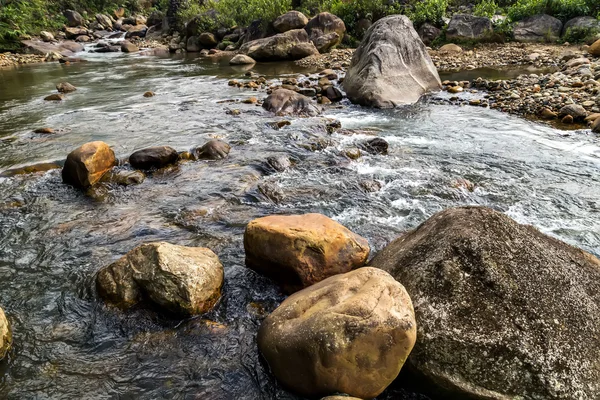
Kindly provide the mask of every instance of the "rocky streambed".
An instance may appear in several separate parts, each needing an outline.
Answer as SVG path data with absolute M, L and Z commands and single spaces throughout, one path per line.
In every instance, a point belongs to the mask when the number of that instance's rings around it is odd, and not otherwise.
M 586 357 L 595 347 L 597 268 L 600 240 L 596 214 L 600 206 L 597 188 L 600 150 L 592 136 L 563 136 L 560 131 L 485 107 L 458 107 L 435 98 L 397 109 L 377 110 L 353 106 L 343 97 L 344 52 L 333 52 L 336 62 L 323 71 L 290 63 L 234 65 L 220 58 L 91 53 L 83 57 L 89 62 L 41 65 L 0 75 L 0 162 L 3 172 L 0 182 L 0 273 L 6 285 L 0 292 L 14 338 L 0 390 L 6 398 L 39 397 L 248 398 L 299 398 L 343 391 L 362 398 L 419 399 L 449 395 L 499 396 L 505 393 L 555 399 L 596 392 L 597 372 Z M 471 81 L 446 82 L 458 99 L 475 88 Z M 595 65 L 595 59 L 577 55 L 559 62 L 588 59 L 564 69 Z M 316 361 L 331 368 L 305 376 Z M 393 381 L 405 359 L 407 364 L 398 380 Z M 323 349 L 340 348 L 335 358 Z M 569 351 L 555 344 L 570 343 Z M 43 100 L 55 94 L 60 100 Z M 389 332 L 376 328 L 394 326 Z

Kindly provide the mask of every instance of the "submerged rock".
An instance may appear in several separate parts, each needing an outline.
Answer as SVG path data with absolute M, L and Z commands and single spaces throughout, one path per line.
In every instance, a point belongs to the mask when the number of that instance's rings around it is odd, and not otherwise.
M 101 141 L 96 141 L 85 144 L 73 151 L 68 155 L 64 166 L 62 170 L 62 178 L 64 183 L 70 184 L 76 187 L 85 189 L 92 186 L 100 180 L 102 176 L 117 164 L 114 152 L 107 144 Z
M 192 154 L 196 160 L 213 160 L 222 159 L 227 157 L 231 149 L 230 145 L 223 141 L 215 139 L 212 139 L 204 145 L 193 150 Z
M 62 94 L 53 94 L 44 98 L 45 101 L 61 101 L 64 99 L 64 95 Z
M 75 86 L 74 86 L 68 82 L 62 82 L 56 85 L 56 87 L 57 91 L 61 93 L 69 93 L 73 92 L 77 90 Z
M 266 98 L 262 106 L 269 111 L 279 115 L 291 115 L 314 116 L 318 115 L 321 111 L 318 106 L 313 103 L 310 98 L 288 89 L 278 89 Z
M 6 170 L 0 173 L 0 177 L 12 177 L 12 176 L 29 174 L 42 172 L 46 172 L 52 170 L 62 168 L 58 164 L 52 163 L 40 163 L 17 168 Z
M 285 216 L 275 215 L 253 220 L 247 225 L 244 237 L 244 245 L 246 256 L 246 266 L 278 282 L 288 292 L 294 292 L 336 274 L 347 272 L 354 268 L 362 267 L 366 263 L 370 250 L 368 243 L 365 239 L 352 232 L 340 224 L 321 214 L 307 214 Z
M 176 150 L 169 146 L 159 146 L 157 147 L 148 148 L 136 151 L 129 157 L 129 161 L 132 167 L 136 169 L 147 170 L 154 169 L 158 169 L 177 162 L 179 158 L 179 155 Z
M 435 215 L 413 231 L 392 242 L 372 260 L 371 265 L 389 272 L 404 285 L 414 303 L 418 329 L 417 343 L 408 360 L 410 367 L 424 382 L 424 387 L 450 398 L 495 399 L 556 399 L 595 398 L 600 391 L 600 365 L 597 361 L 600 343 L 600 260 L 588 253 L 541 233 L 533 227 L 519 224 L 504 214 L 482 207 L 463 207 L 449 209 Z
M 379 20 L 370 28 L 362 42 L 354 54 L 350 67 L 344 81 L 343 86 L 347 96 L 352 102 L 367 106 L 384 108 L 416 102 L 423 94 L 441 89 L 441 83 L 436 69 L 423 43 L 414 29 L 411 22 L 405 15 L 393 15 Z
M 377 155 L 377 154 L 384 155 L 388 154 L 389 145 L 387 141 L 381 138 L 373 138 L 375 139 L 370 139 L 359 144 L 359 148 L 368 153 L 372 154 Z
M 331 277 L 292 295 L 264 320 L 259 330 L 257 340 L 259 348 L 274 375 L 287 387 L 306 396 L 326 395 L 340 392 L 366 399 L 376 397 L 396 378 L 415 343 L 416 335 L 416 324 L 412 303 L 404 287 L 385 272 L 374 268 L 361 268 L 354 271 Z
M 12 345 L 12 335 L 10 325 L 2 308 L 0 308 L 0 360 L 5 358 Z
M 278 172 L 283 172 L 291 167 L 291 162 L 288 156 L 273 156 L 267 158 L 267 166 Z
M 235 55 L 229 62 L 230 65 L 251 65 L 256 63 L 256 61 L 252 58 L 246 55 L 242 54 Z
M 184 315 L 196 315 L 208 312 L 219 300 L 224 279 L 223 267 L 216 254 L 206 248 L 179 246 L 163 242 L 142 244 L 114 263 L 100 270 L 96 279 L 96 284 L 99 295 L 105 300 L 122 308 L 128 308 L 147 298 L 165 310 Z

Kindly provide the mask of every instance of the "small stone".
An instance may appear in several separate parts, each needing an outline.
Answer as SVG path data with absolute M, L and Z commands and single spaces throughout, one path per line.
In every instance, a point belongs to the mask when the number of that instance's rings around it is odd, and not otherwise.
M 143 97 L 149 98 L 150 97 L 154 97 L 155 95 L 155 93 L 151 91 L 148 91 L 143 94 Z
M 567 115 L 562 118 L 561 122 L 565 124 L 571 124 L 575 121 L 574 120 L 573 116 L 569 115 Z
M 244 102 L 242 103 L 247 104 L 256 104 L 258 101 L 259 100 L 255 97 L 251 97 L 242 101 Z
M 56 85 L 56 89 L 61 93 L 68 93 L 73 92 L 77 90 L 73 85 L 67 82 L 63 82 Z
M 61 94 L 53 94 L 44 98 L 45 101 L 62 101 L 64 98 L 65 97 Z
M 446 90 L 451 93 L 459 93 L 463 91 L 464 89 L 462 87 L 458 86 L 451 86 Z
M 45 128 L 39 128 L 34 131 L 34 133 L 43 134 L 51 134 L 55 133 L 54 129 L 47 127 L 43 127 Z

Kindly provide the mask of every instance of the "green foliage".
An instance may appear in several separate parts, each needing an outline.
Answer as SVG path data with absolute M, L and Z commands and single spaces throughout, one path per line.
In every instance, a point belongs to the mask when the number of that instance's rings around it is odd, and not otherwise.
M 426 22 L 439 26 L 443 24 L 442 18 L 445 16 L 448 5 L 448 0 L 419 0 L 414 5 L 413 9 L 408 12 L 407 14 L 415 26 L 419 26 Z
M 593 42 L 596 37 L 600 32 L 600 29 L 588 28 L 581 28 L 574 27 L 566 29 L 567 30 L 561 39 L 562 42 L 575 43 L 588 43 Z
M 477 16 L 486 17 L 491 19 L 495 15 L 499 8 L 495 1 L 496 0 L 483 0 L 478 4 L 476 4 L 473 10 L 473 14 Z
M 0 49 L 12 50 L 19 47 L 18 42 L 19 37 L 25 35 L 36 34 L 45 29 L 50 30 L 61 28 L 65 21 L 64 18 L 56 7 L 48 7 L 46 0 L 5 0 L 0 2 Z
M 600 10 L 600 1 L 596 0 L 517 0 L 508 10 L 508 16 L 513 21 L 517 21 L 537 14 L 544 13 L 551 15 L 563 21 L 579 16 L 596 15 Z

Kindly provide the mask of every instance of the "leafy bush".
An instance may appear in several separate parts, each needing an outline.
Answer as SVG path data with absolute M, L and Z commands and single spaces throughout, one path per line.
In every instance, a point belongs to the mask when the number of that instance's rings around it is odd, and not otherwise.
M 407 14 L 412 21 L 416 28 L 426 22 L 439 26 L 443 26 L 443 17 L 445 16 L 448 5 L 448 0 L 424 0 L 415 2 L 413 9 L 407 12 Z
M 600 1 L 596 0 L 517 0 L 517 2 L 508 9 L 508 16 L 513 21 L 517 21 L 537 14 L 544 13 L 551 15 L 563 21 L 579 16 L 596 15 L 600 10 Z
M 496 13 L 499 8 L 495 1 L 496 0 L 483 0 L 478 4 L 474 6 L 473 13 L 474 15 L 483 17 L 492 18 Z
M 57 30 L 64 24 L 65 20 L 56 7 L 49 7 L 46 0 L 0 0 L 0 49 L 8 50 L 12 50 L 19 47 L 18 40 L 20 36 L 35 34 L 42 30 Z
M 386 16 L 391 14 L 395 14 L 400 12 L 399 6 L 395 3 L 385 0 L 333 0 L 329 6 L 329 11 L 343 20 L 350 35 L 355 36 L 357 35 L 358 22 L 362 19 L 366 19 L 373 22 Z
M 596 36 L 600 33 L 600 30 L 592 28 L 581 28 L 574 27 L 566 29 L 567 30 L 561 39 L 563 42 L 576 43 L 589 43 L 595 41 Z

